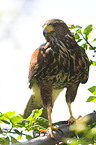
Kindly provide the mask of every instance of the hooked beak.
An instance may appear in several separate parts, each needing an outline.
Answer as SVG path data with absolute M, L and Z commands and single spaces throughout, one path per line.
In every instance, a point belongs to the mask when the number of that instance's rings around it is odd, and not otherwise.
M 45 36 L 49 33 L 48 32 L 45 28 L 43 31 L 43 35 Z
M 54 30 L 53 25 L 43 25 L 44 30 L 43 31 L 43 35 L 45 36 L 49 33 L 53 31 L 55 31 L 55 28 Z

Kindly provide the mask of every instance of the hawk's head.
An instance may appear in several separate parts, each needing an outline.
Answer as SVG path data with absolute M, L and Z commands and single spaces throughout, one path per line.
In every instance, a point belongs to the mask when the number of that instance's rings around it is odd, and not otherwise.
M 61 20 L 57 19 L 50 19 L 52 20 L 48 20 L 43 26 L 44 30 L 43 33 L 47 41 L 50 42 L 55 39 L 59 40 L 63 40 L 63 38 L 66 37 L 64 36 L 68 34 L 72 36 L 72 35 L 69 29 L 68 30 L 68 26 Z

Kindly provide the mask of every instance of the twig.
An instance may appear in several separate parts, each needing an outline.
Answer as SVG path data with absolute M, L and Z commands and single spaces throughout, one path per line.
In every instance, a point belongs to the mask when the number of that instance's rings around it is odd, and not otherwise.
M 89 46 L 94 50 L 94 48 L 88 41 L 84 36 L 82 33 L 80 33 L 85 41 L 86 41 Z

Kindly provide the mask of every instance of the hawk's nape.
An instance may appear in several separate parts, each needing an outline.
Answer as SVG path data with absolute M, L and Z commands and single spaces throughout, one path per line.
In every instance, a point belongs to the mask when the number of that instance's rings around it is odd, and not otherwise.
M 34 94 L 32 95 L 35 97 L 31 97 L 29 102 L 33 103 L 30 105 L 27 104 L 24 114 L 25 117 L 28 117 L 33 109 L 42 107 L 47 108 L 49 124 L 49 128 L 46 131 L 50 130 L 51 137 L 53 137 L 52 130 L 53 129 L 59 130 L 58 129 L 53 127 L 52 124 L 51 117 L 51 113 L 52 105 L 53 105 L 56 98 L 59 94 L 64 88 L 67 88 L 66 95 L 66 102 L 67 102 L 70 114 L 70 120 L 75 120 L 75 119 L 72 114 L 71 105 L 71 104 L 74 100 L 76 96 L 77 90 L 80 83 L 86 83 L 88 79 L 89 69 L 89 61 L 84 49 L 77 44 L 74 37 L 68 28 L 68 27 L 62 20 L 56 19 L 53 19 L 49 20 L 43 25 L 44 29 L 43 33 L 46 40 L 46 43 L 43 44 L 37 49 L 35 51 L 32 55 L 30 63 L 29 74 L 29 83 L 30 83 L 29 87 L 33 89 Z M 28 114 L 25 112 L 28 112 L 28 108 L 30 110 Z

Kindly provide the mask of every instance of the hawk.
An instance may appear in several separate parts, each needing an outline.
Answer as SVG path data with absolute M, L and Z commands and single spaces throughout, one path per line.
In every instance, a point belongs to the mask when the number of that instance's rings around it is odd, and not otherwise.
M 51 137 L 53 137 L 52 130 L 53 129 L 57 129 L 58 131 L 58 128 L 52 126 L 51 115 L 51 110 L 54 103 L 54 102 L 61 91 L 65 88 L 67 88 L 66 95 L 66 101 L 68 105 L 70 115 L 70 119 L 68 120 L 74 119 L 73 114 L 72 116 L 71 104 L 74 100 L 76 96 L 77 90 L 80 83 L 84 84 L 85 83 L 86 83 L 88 79 L 89 69 L 89 60 L 83 48 L 77 44 L 74 37 L 70 31 L 67 25 L 62 20 L 58 19 L 52 19 L 47 21 L 46 21 L 44 25 L 43 26 L 43 34 L 46 40 L 47 41 L 43 44 L 37 49 L 36 49 L 32 55 L 30 62 L 29 73 L 29 85 L 30 89 L 33 89 L 33 94 L 29 100 L 26 107 L 24 112 L 24 116 L 27 118 L 31 113 L 33 109 L 38 108 L 39 108 L 43 105 L 44 108 L 46 108 L 48 113 L 49 127 L 46 131 L 50 130 Z M 45 114 L 46 116 L 46 111 Z

